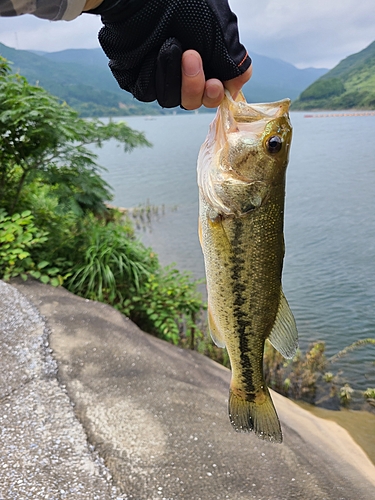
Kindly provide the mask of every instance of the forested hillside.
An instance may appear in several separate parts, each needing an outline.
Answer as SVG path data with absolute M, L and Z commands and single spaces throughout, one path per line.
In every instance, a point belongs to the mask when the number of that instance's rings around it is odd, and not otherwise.
M 44 88 L 54 95 L 62 99 L 78 111 L 83 116 L 108 116 L 140 114 L 155 114 L 163 111 L 156 103 L 143 104 L 136 100 L 128 93 L 121 90 L 109 70 L 105 56 L 100 49 L 71 50 L 53 54 L 33 53 L 28 51 L 11 49 L 0 43 L 0 55 L 12 62 L 12 70 L 26 77 L 31 84 L 37 84 Z
M 101 49 L 71 49 L 58 52 L 32 52 L 13 49 L 0 44 L 0 55 L 12 62 L 13 71 L 18 72 L 27 78 L 29 82 L 33 84 L 37 83 L 75 108 L 83 116 L 109 116 L 139 114 L 148 114 L 182 112 L 179 108 L 172 110 L 163 109 L 156 103 L 141 103 L 119 88 L 108 67 L 108 60 Z M 249 102 L 259 102 L 272 101 L 287 97 L 294 99 L 311 83 L 328 70 L 315 68 L 299 69 L 288 63 L 252 53 L 254 71 L 252 79 L 244 88 L 245 95 Z
M 375 41 L 363 50 L 346 58 L 302 92 L 298 99 L 293 104 L 293 109 L 299 109 L 303 110 L 314 109 L 375 109 Z

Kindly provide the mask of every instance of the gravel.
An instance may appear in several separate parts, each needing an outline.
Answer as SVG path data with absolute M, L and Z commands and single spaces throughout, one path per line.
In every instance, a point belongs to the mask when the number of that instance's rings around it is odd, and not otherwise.
M 45 322 L 35 307 L 13 287 L 0 281 L 0 489 L 0 499 L 49 499 L 124 500 L 128 497 L 119 494 L 112 481 L 112 476 L 92 446 L 88 444 L 85 432 L 75 415 L 73 406 L 64 387 L 59 384 L 57 377 L 57 364 L 53 358 L 48 339 L 49 335 Z

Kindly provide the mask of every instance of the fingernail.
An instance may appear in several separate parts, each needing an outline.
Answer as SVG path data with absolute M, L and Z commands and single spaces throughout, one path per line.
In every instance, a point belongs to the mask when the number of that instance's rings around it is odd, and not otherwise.
M 209 86 L 206 90 L 206 96 L 210 99 L 214 99 L 218 98 L 221 92 L 221 88 L 220 87 L 215 85 L 216 86 Z
M 186 76 L 192 77 L 196 76 L 200 73 L 201 69 L 201 64 L 200 59 L 193 55 L 189 55 L 188 57 L 184 58 L 183 65 L 183 71 Z

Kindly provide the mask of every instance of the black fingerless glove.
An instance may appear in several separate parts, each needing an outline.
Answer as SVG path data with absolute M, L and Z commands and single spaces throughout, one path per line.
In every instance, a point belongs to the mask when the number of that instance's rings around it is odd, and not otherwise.
M 98 8 L 89 12 L 101 15 L 104 26 L 99 33 L 99 41 L 104 51 L 110 60 L 109 65 L 120 87 L 130 92 L 140 101 L 148 102 L 157 100 L 162 107 L 173 107 L 181 104 L 181 54 L 188 49 L 194 49 L 201 54 L 206 79 L 215 78 L 224 81 L 239 76 L 247 70 L 251 62 L 246 50 L 239 42 L 237 23 L 237 18 L 231 11 L 226 0 L 105 0 Z

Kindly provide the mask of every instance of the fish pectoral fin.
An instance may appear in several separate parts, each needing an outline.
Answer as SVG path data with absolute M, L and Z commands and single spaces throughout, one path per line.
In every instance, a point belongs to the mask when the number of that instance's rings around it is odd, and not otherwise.
M 223 348 L 225 347 L 225 341 L 223 336 L 217 327 L 209 306 L 208 307 L 208 325 L 211 336 L 213 341 L 218 347 Z
M 198 219 L 198 235 L 200 244 L 202 248 L 203 251 L 203 240 L 202 227 L 200 219 Z
M 260 207 L 264 203 L 268 196 L 269 192 L 269 187 L 265 183 L 260 181 L 246 182 L 234 179 L 231 179 L 226 182 L 222 183 L 220 188 L 221 192 L 221 196 L 225 204 L 230 207 L 233 213 L 237 215 L 244 215 Z
M 279 351 L 285 358 L 293 358 L 298 348 L 298 334 L 295 319 L 283 292 L 281 290 L 281 297 L 275 322 L 269 337 L 268 339 L 275 349 Z

